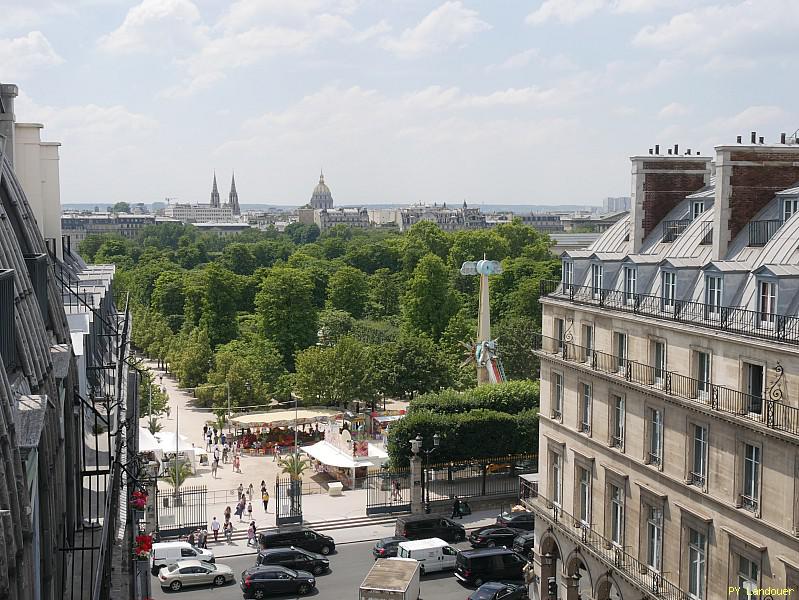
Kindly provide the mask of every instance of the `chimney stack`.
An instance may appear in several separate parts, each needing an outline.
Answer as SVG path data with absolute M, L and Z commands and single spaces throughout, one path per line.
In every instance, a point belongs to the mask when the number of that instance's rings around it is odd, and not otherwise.
M 632 166 L 631 231 L 632 252 L 639 252 L 644 240 L 671 210 L 688 195 L 694 193 L 709 183 L 711 172 L 711 158 L 692 156 L 675 156 L 672 148 L 668 148 L 668 156 L 658 155 L 656 145 L 656 156 L 648 155 L 631 157 Z
M 764 144 L 764 138 L 765 137 L 761 136 L 759 138 L 759 144 L 762 145 Z
M 737 143 L 740 144 L 742 143 L 742 136 L 738 135 L 737 138 Z
M 755 131 L 752 131 L 751 134 L 751 144 L 756 144 L 756 140 L 757 136 Z
M 673 153 L 674 155 L 678 155 L 679 153 L 678 148 L 678 144 L 674 144 L 674 149 Z
M 713 247 L 713 260 L 725 260 L 729 244 L 746 227 L 748 222 L 767 204 L 774 199 L 776 192 L 788 188 L 799 180 L 799 146 L 761 145 L 748 146 L 725 145 L 716 147 L 716 178 Z M 753 143 L 757 136 L 752 132 Z
M 690 156 L 691 154 L 691 150 L 689 147 L 686 151 L 686 155 Z
M 18 87 L 14 84 L 0 84 L 0 136 L 4 136 L 4 148 L 0 148 L 0 155 L 4 154 L 13 166 L 14 161 L 15 129 L 14 99 L 18 96 Z
M 656 144 L 655 147 L 655 155 L 659 155 L 659 144 Z
M 785 143 L 786 145 L 786 133 L 782 132 L 780 138 L 780 143 L 784 145 Z

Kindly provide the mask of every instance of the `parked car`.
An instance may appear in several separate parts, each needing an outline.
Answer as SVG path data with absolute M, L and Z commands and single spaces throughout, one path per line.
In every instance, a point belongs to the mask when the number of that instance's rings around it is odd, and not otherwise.
M 300 548 L 290 547 L 288 548 L 276 548 L 260 550 L 257 557 L 256 566 L 261 565 L 280 565 L 291 569 L 308 571 L 317 576 L 329 570 L 329 560 L 320 554 L 310 552 Z
M 497 518 L 496 523 L 503 526 L 533 531 L 534 527 L 534 516 L 532 512 L 528 511 L 518 511 L 514 512 L 502 512 Z
M 272 529 L 266 530 L 259 535 L 260 548 L 265 549 L 281 547 L 285 548 L 290 547 L 301 548 L 313 552 L 317 552 L 323 555 L 327 555 L 335 550 L 335 543 L 332 537 L 301 527 L 286 529 Z
M 316 581 L 313 575 L 306 571 L 299 571 L 275 565 L 253 567 L 242 572 L 240 585 L 244 599 L 262 599 L 272 595 L 292 594 L 305 595 L 310 593 L 316 586 Z
M 180 562 L 170 564 L 160 569 L 158 576 L 161 587 L 166 590 L 178 591 L 185 586 L 210 585 L 221 586 L 234 580 L 234 575 L 232 570 L 229 566 L 221 564 L 214 564 L 198 560 L 185 560 Z
M 456 558 L 458 551 L 439 538 L 406 541 L 399 544 L 397 558 L 413 559 L 419 562 L 422 575 L 433 572 L 456 569 Z
M 199 560 L 212 563 L 216 560 L 211 550 L 196 547 L 186 542 L 174 541 L 176 542 L 162 542 L 154 543 L 152 547 L 151 560 L 151 573 L 156 576 L 159 575 L 161 568 L 169 564 L 178 563 L 184 560 Z
M 509 584 L 497 582 L 490 582 L 482 585 L 469 596 L 467 600 L 525 600 L 529 598 L 526 588 L 523 585 Z
M 404 537 L 410 540 L 414 540 L 434 538 L 439 538 L 451 543 L 462 541 L 466 539 L 466 531 L 464 526 L 440 515 L 413 515 L 401 516 L 397 518 L 395 529 L 395 535 Z
M 513 551 L 506 548 L 490 548 L 488 549 L 469 550 L 459 552 L 456 561 L 456 567 L 455 576 L 461 581 L 468 585 L 480 586 L 487 581 L 520 581 L 524 580 L 523 569 L 527 562 L 525 558 Z
M 469 541 L 473 548 L 504 546 L 511 547 L 515 538 L 522 532 L 522 530 L 513 528 L 494 525 L 488 525 L 475 530 L 469 535 Z
M 513 541 L 512 549 L 523 556 L 529 556 L 534 547 L 534 542 L 535 536 L 534 532 L 522 532 Z
M 398 546 L 400 542 L 407 541 L 407 538 L 400 536 L 392 536 L 394 537 L 389 537 L 378 540 L 372 550 L 373 555 L 376 561 L 379 558 L 388 558 L 397 556 Z

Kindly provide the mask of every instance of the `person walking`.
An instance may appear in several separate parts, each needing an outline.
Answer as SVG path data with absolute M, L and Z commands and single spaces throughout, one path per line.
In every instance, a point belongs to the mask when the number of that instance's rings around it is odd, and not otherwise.
M 244 520 L 243 519 L 244 506 L 241 501 L 240 499 L 235 510 L 235 515 L 238 516 L 240 521 Z
M 187 541 L 191 546 L 195 546 L 196 541 L 194 532 L 193 531 L 187 536 Z
M 262 480 L 260 484 L 260 487 L 262 494 L 267 488 L 266 484 L 264 480 Z
M 270 497 L 268 492 L 266 488 L 264 488 L 266 487 L 262 488 L 262 500 L 264 509 L 268 514 L 268 505 Z
M 229 522 L 231 518 L 231 507 L 227 505 L 224 511 L 224 518 L 226 522 Z
M 216 517 L 214 516 L 211 524 L 211 528 L 213 533 L 214 538 L 214 542 L 218 542 L 218 536 L 220 528 L 220 524 Z
M 252 515 L 253 509 L 252 504 L 250 501 L 247 506 L 248 519 L 252 520 Z
M 226 442 L 226 435 L 223 431 L 220 436 L 220 439 L 222 446 L 225 446 Z
M 279 460 L 280 456 L 280 447 L 277 443 L 274 447 L 273 456 L 273 462 L 277 462 Z
M 255 545 L 255 528 L 254 521 L 251 521 L 250 525 L 249 525 L 247 533 L 248 537 L 247 545 L 250 546 Z
M 250 502 L 252 499 L 252 498 L 254 491 L 253 485 L 251 482 L 248 487 L 248 495 Z
M 452 508 L 451 518 L 458 518 L 462 519 L 461 508 L 461 502 L 457 496 L 455 496 Z
M 224 524 L 223 528 L 225 537 L 228 544 L 232 543 L 232 539 L 233 527 L 231 522 L 228 519 Z
M 392 500 L 397 501 L 401 501 L 400 485 L 399 481 L 395 479 L 392 483 Z
M 219 463 L 218 459 L 214 458 L 212 462 L 211 467 L 212 476 L 214 479 L 217 478 L 217 472 L 219 464 Z
M 241 473 L 240 462 L 240 456 L 236 455 L 233 460 L 234 472 Z
M 244 490 L 243 483 L 240 483 L 237 489 L 238 493 L 238 496 L 239 500 L 240 500 L 244 493 Z

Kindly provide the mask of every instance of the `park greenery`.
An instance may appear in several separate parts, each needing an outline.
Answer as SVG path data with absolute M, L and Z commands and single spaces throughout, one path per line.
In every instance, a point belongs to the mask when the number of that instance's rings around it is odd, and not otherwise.
M 185 388 L 195 388 L 199 401 L 223 414 L 229 398 L 233 410 L 259 408 L 297 396 L 302 404 L 372 408 L 383 398 L 418 399 L 401 432 L 426 419 L 455 427 L 479 447 L 478 436 L 497 436 L 497 453 L 519 447 L 533 428 L 529 418 L 532 407 L 529 396 L 488 398 L 482 390 L 460 395 L 477 384 L 473 365 L 463 367 L 464 344 L 476 336 L 478 278 L 459 274 L 462 261 L 488 258 L 502 261 L 504 272 L 490 280 L 493 329 L 509 380 L 537 378 L 537 364 L 529 334 L 540 327 L 539 280 L 559 276 L 559 262 L 550 254 L 548 237 L 517 221 L 485 230 L 445 232 L 430 222 L 420 222 L 404 232 L 333 227 L 321 233 L 315 225 L 290 224 L 284 232 L 251 230 L 226 237 L 202 233 L 191 225 L 163 223 L 145 227 L 136 240 L 110 235 L 89 235 L 79 246 L 87 262 L 116 264 L 115 288 L 121 307 L 126 299 L 133 314 L 133 343 L 137 350 L 166 366 Z M 157 414 L 161 397 L 154 393 L 152 406 Z
M 411 400 L 406 417 L 396 422 L 390 429 L 388 449 L 392 466 L 407 467 L 411 454 L 410 440 L 420 435 L 428 446 L 436 433 L 440 435 L 440 445 L 431 460 L 441 463 L 528 453 L 537 448 L 538 434 L 539 384 L 535 381 L 510 381 L 504 383 L 470 389 L 463 392 L 447 390 L 425 394 Z

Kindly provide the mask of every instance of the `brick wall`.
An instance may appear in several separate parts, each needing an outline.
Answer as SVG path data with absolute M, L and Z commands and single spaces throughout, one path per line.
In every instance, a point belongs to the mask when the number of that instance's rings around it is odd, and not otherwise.
M 667 214 L 688 195 L 697 191 L 705 186 L 705 173 L 696 171 L 703 169 L 703 163 L 687 161 L 677 161 L 666 160 L 662 161 L 648 161 L 643 164 L 644 170 L 656 170 L 657 172 L 645 173 L 643 187 L 644 197 L 642 202 L 644 238 L 649 235 Z

